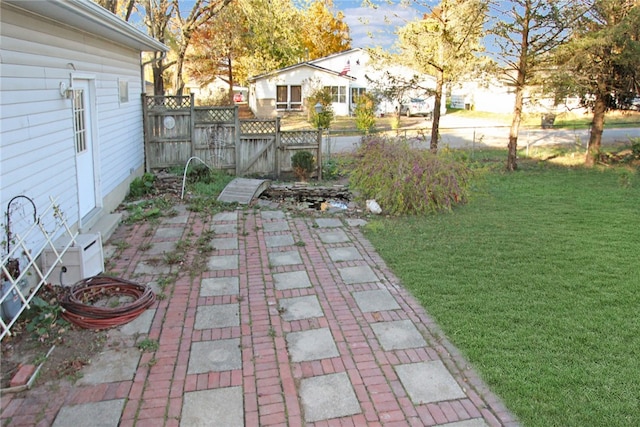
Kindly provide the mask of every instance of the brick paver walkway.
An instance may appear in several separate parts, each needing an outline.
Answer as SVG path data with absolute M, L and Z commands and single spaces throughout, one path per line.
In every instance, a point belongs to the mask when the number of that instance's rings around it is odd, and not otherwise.
M 120 380 L 114 375 L 97 383 L 45 385 L 21 394 L 2 396 L 2 423 L 9 426 L 96 425 L 96 416 L 107 426 L 285 426 L 415 426 L 446 425 L 462 427 L 516 425 L 515 419 L 483 384 L 424 311 L 402 287 L 355 225 L 345 218 L 292 217 L 280 211 L 250 209 L 219 213 L 210 218 L 181 209 L 180 214 L 154 226 L 146 223 L 120 227 L 110 241 L 126 241 L 130 246 L 117 258 L 111 271 L 140 283 L 150 283 L 166 296 L 149 315 L 148 338 L 159 342 L 159 349 L 134 356 L 131 372 Z M 168 266 L 158 260 L 167 260 L 174 249 L 190 241 L 186 259 Z M 203 235 L 215 250 L 207 254 L 202 268 L 194 265 Z M 177 273 L 176 281 L 162 291 L 163 281 Z M 122 341 L 133 347 L 138 335 Z

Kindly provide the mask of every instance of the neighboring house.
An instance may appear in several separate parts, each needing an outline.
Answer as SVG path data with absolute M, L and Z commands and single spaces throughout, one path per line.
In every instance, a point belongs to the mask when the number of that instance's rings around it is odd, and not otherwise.
M 143 121 L 141 95 L 144 91 L 142 51 L 168 51 L 165 46 L 89 0 L 57 0 L 35 1 L 1 0 L 0 63 L 0 182 L 3 219 L 9 199 L 21 195 L 29 197 L 41 211 L 49 204 L 49 198 L 53 196 L 73 229 L 85 232 L 117 207 L 127 194 L 131 181 L 144 172 Z
M 374 68 L 367 50 L 359 48 L 349 50 L 313 60 L 304 62 L 250 78 L 248 103 L 255 115 L 259 117 L 272 117 L 293 111 L 302 111 L 309 107 L 305 100 L 318 88 L 329 87 L 333 95 L 332 108 L 335 116 L 346 116 L 352 113 L 358 95 L 375 89 L 372 81 L 379 80 L 385 71 L 392 72 L 407 77 L 416 73 L 412 70 L 397 66 L 381 70 Z M 435 87 L 435 80 L 429 76 L 424 76 L 425 84 L 431 88 Z
M 229 86 L 229 81 L 224 79 L 220 76 L 216 76 L 213 81 L 207 84 L 200 85 L 200 84 L 193 80 L 189 80 L 185 85 L 185 94 L 193 93 L 196 103 L 201 103 L 208 100 L 215 99 L 221 99 L 228 96 Z M 248 88 L 242 86 L 234 85 L 233 90 L 234 98 L 238 98 L 236 95 L 240 94 L 243 101 L 247 99 Z
M 515 90 L 511 85 L 494 77 L 487 77 L 483 79 L 467 79 L 460 83 L 452 85 L 451 92 L 451 108 L 455 108 L 495 113 L 512 114 L 515 102 Z M 580 100 L 576 97 L 570 97 L 561 102 L 556 104 L 554 99 L 550 97 L 541 98 L 535 91 L 525 89 L 524 95 L 523 112 L 534 114 L 556 114 L 569 111 L 580 112 L 586 111 L 580 105 Z

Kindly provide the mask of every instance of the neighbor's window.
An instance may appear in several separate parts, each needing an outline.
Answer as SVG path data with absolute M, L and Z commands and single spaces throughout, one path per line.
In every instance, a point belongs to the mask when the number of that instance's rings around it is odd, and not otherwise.
M 302 109 L 302 90 L 301 86 L 297 85 L 280 85 L 276 87 L 276 108 L 279 110 L 298 110 Z
M 332 102 L 335 103 L 346 103 L 346 86 L 332 86 L 330 87 L 326 87 L 331 91 L 332 97 Z
M 366 93 L 366 88 L 351 88 L 351 103 L 356 103 L 358 98 Z
M 119 101 L 120 103 L 124 103 L 129 102 L 128 84 L 128 80 L 120 80 L 118 81 L 119 89 Z

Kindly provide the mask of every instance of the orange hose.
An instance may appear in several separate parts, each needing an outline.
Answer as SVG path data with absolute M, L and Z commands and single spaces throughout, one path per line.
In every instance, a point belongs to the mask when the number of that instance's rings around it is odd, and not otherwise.
M 141 285 L 127 280 L 106 276 L 97 276 L 79 281 L 71 288 L 70 293 L 63 298 L 61 305 L 64 309 L 61 317 L 76 325 L 88 329 L 106 329 L 128 323 L 136 318 L 155 302 L 155 295 L 148 286 Z M 108 307 L 95 307 L 91 302 L 105 295 L 111 296 L 116 295 L 133 297 L 135 301 L 112 308 Z

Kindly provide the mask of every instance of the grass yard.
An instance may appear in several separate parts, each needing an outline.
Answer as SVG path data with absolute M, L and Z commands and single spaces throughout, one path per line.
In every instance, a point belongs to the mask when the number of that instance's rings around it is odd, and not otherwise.
M 449 214 L 408 218 L 381 218 L 370 223 L 365 230 L 366 235 L 402 282 L 437 321 L 451 341 L 459 348 L 488 384 L 526 426 L 640 426 L 640 173 L 618 168 L 587 170 L 520 161 L 520 171 L 512 174 L 493 172 L 487 176 L 485 190 L 470 203 Z

